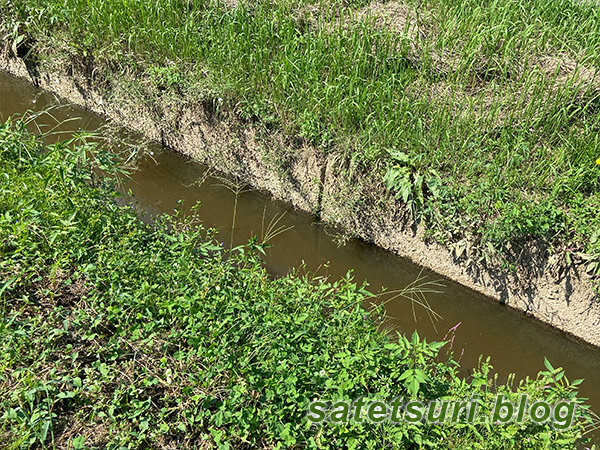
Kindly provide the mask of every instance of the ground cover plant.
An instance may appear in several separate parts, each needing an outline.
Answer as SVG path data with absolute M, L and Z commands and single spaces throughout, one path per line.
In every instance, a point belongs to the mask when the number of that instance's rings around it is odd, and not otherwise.
M 410 210 L 427 224 L 431 235 L 454 248 L 458 257 L 477 259 L 499 253 L 507 265 L 513 263 L 524 241 L 543 242 L 563 267 L 579 262 L 593 275 L 600 274 L 599 125 L 600 8 L 596 2 L 573 0 L 522 0 L 370 2 L 366 0 L 281 0 L 264 2 L 180 0 L 135 1 L 99 0 L 4 0 L 0 3 L 4 41 L 18 54 L 34 51 L 38 57 L 56 57 L 61 54 L 136 73 L 140 79 L 189 99 L 207 98 L 271 129 L 275 127 L 308 140 L 326 152 L 338 152 L 360 162 L 364 169 L 385 167 L 379 176 L 393 194 L 410 204 Z M 435 178 L 433 190 L 425 179 Z
M 23 121 L 0 124 L 0 448 L 107 448 L 191 448 L 444 448 L 572 448 L 590 422 L 585 405 L 577 409 L 577 423 L 562 431 L 549 424 L 527 423 L 435 425 L 402 423 L 398 425 L 347 424 L 336 426 L 311 427 L 304 418 L 313 398 L 350 400 L 361 396 L 391 398 L 399 395 L 422 400 L 478 397 L 483 412 L 490 409 L 495 391 L 516 399 L 520 392 L 552 402 L 561 399 L 576 400 L 579 381 L 569 382 L 561 369 L 550 366 L 535 379 L 498 386 L 485 360 L 466 380 L 457 375 L 457 364 L 442 350 L 443 343 L 382 334 L 377 326 L 382 307 L 368 312 L 360 306 L 372 296 L 349 276 L 338 281 L 300 272 L 272 280 L 258 258 L 265 244 L 254 240 L 227 253 L 210 238 L 214 232 L 198 227 L 193 216 L 160 217 L 150 224 L 142 223 L 132 209 L 114 202 L 119 160 L 81 136 L 45 148 L 40 138 L 27 133 Z

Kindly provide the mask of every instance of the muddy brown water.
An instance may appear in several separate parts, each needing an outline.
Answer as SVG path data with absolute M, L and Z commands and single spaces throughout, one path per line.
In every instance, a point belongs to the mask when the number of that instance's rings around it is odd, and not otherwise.
M 465 374 L 478 364 L 480 355 L 489 356 L 502 381 L 512 372 L 518 380 L 527 376 L 535 377 L 538 371 L 544 370 L 544 356 L 556 367 L 562 366 L 570 380 L 585 378 L 580 388 L 580 395 L 588 398 L 593 410 L 600 412 L 600 350 L 587 345 L 547 325 L 416 265 L 373 245 L 353 238 L 340 246 L 335 232 L 309 215 L 299 212 L 256 191 L 246 189 L 238 195 L 234 239 L 235 244 L 242 244 L 255 235 L 262 237 L 271 218 L 280 218 L 278 225 L 293 228 L 274 238 L 264 260 L 270 272 L 276 276 L 284 275 L 294 268 L 303 266 L 305 270 L 339 279 L 352 269 L 356 281 L 368 280 L 370 291 L 377 292 L 384 287 L 389 290 L 403 289 L 420 277 L 444 284 L 437 287 L 439 293 L 427 293 L 428 304 L 441 317 L 433 321 L 426 309 L 403 298 L 390 299 L 387 303 L 388 326 L 409 334 L 416 330 L 430 341 L 443 339 L 451 328 L 459 324 L 454 335 L 453 351 Z M 236 194 L 219 176 L 207 175 L 207 168 L 151 141 L 146 147 L 145 154 L 127 184 L 140 208 L 150 216 L 162 213 L 172 213 L 182 199 L 186 207 L 202 202 L 199 214 L 205 226 L 219 229 L 217 239 L 227 246 L 230 240 Z M 54 96 L 0 71 L 0 120 L 29 110 L 40 111 L 58 102 Z M 52 110 L 52 117 L 44 113 L 35 120 L 41 128 L 50 129 L 59 121 L 76 118 L 60 127 L 61 132 L 68 133 L 79 129 L 96 130 L 106 123 L 102 118 L 74 106 L 63 106 Z M 137 135 L 121 130 L 117 133 L 127 141 L 139 141 Z M 600 431 L 592 435 L 594 441 L 600 442 Z

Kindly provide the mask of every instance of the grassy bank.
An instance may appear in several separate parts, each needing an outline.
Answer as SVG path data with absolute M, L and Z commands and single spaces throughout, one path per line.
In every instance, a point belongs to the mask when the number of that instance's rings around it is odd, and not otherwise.
M 513 0 L 400 2 L 336 1 L 217 2 L 173 0 L 143 1 L 89 0 L 5 0 L 1 2 L 3 35 L 18 54 L 33 50 L 40 58 L 67 55 L 78 60 L 107 64 L 115 70 L 133 71 L 140 81 L 188 101 L 204 100 L 272 129 L 277 127 L 314 143 L 326 152 L 338 152 L 360 162 L 364 169 L 384 166 L 378 177 L 426 223 L 431 235 L 454 248 L 457 256 L 481 261 L 500 255 L 505 264 L 514 264 L 525 241 L 544 241 L 561 270 L 574 263 L 585 263 L 589 273 L 600 276 L 600 216 L 599 81 L 596 73 L 600 62 L 600 8 L 596 2 L 573 0 L 517 2 Z
M 349 278 L 336 281 L 298 274 L 271 280 L 259 261 L 262 243 L 255 241 L 226 254 L 191 217 L 159 218 L 149 226 L 139 221 L 132 209 L 114 204 L 113 177 L 97 178 L 97 167 L 110 175 L 119 172 L 115 157 L 90 144 L 82 137 L 44 149 L 40 139 L 26 133 L 22 122 L 0 124 L 0 416 L 0 448 L 89 448 L 108 449 L 131 448 L 385 448 L 572 448 L 586 426 L 586 409 L 577 409 L 578 422 L 562 431 L 549 424 L 461 424 L 454 426 L 401 423 L 393 426 L 359 423 L 310 427 L 304 417 L 312 399 L 394 398 L 398 396 L 428 400 L 451 397 L 470 399 L 477 394 L 482 411 L 489 411 L 496 390 L 514 399 L 520 392 L 551 401 L 576 398 L 576 383 L 567 381 L 562 370 L 553 368 L 517 385 L 497 385 L 484 362 L 467 381 L 456 376 L 456 365 L 439 344 L 422 341 L 416 335 L 392 340 L 378 332 L 379 309 L 367 314 L 359 305 L 371 295 Z

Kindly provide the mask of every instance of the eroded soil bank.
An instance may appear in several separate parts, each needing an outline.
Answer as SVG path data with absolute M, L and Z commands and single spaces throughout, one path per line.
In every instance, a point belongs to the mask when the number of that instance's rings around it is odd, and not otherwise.
M 301 210 L 318 215 L 321 219 L 338 227 L 346 234 L 357 236 L 537 318 L 596 346 L 600 345 L 600 307 L 589 279 L 584 270 L 572 267 L 566 272 L 556 270 L 544 249 L 532 242 L 519 252 L 518 264 L 514 270 L 508 270 L 496 265 L 457 259 L 451 249 L 427 240 L 422 226 L 413 222 L 404 204 L 386 192 L 377 167 L 366 173 L 353 165 L 343 155 L 333 154 L 327 155 L 300 140 L 296 141 L 275 131 L 270 131 L 215 109 L 214 103 L 188 103 L 158 92 L 151 92 L 156 101 L 141 101 L 140 93 L 132 90 L 132 78 L 126 73 L 109 73 L 109 68 L 63 60 L 24 61 L 21 57 L 10 57 L 7 50 L 0 59 L 0 68 L 113 121 L 117 124 L 131 128 L 173 149 L 232 176 Z

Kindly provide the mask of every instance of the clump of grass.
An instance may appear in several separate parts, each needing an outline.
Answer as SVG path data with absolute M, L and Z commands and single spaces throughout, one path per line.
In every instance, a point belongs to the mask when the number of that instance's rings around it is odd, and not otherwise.
M 428 343 L 417 336 L 393 340 L 378 332 L 377 317 L 384 312 L 380 308 L 368 313 L 360 305 L 372 295 L 348 276 L 338 281 L 296 273 L 273 281 L 262 266 L 256 239 L 227 255 L 190 216 L 161 217 L 150 225 L 140 222 L 131 209 L 115 205 L 113 185 L 119 172 L 117 160 L 84 138 L 44 148 L 40 139 L 26 133 L 23 122 L 0 124 L 0 263 L 0 404 L 2 448 L 224 448 L 372 448 L 390 445 L 400 448 L 463 448 L 468 444 L 477 448 L 572 448 L 590 420 L 583 406 L 573 427 L 559 432 L 550 425 L 476 424 L 453 427 L 405 423 L 373 427 L 357 423 L 341 428 L 307 426 L 304 417 L 312 398 L 350 399 L 368 395 L 391 399 L 400 395 L 430 400 L 446 396 L 469 398 L 479 395 L 482 409 L 491 408 L 495 390 L 510 395 L 526 391 L 532 398 L 575 399 L 577 382 L 569 383 L 559 368 L 524 381 L 514 391 L 510 385 L 497 385 L 486 362 L 467 381 L 458 377 L 451 357 L 439 353 L 444 343 Z M 97 178 L 99 164 L 108 177 Z M 276 234 L 277 221 L 268 228 Z

